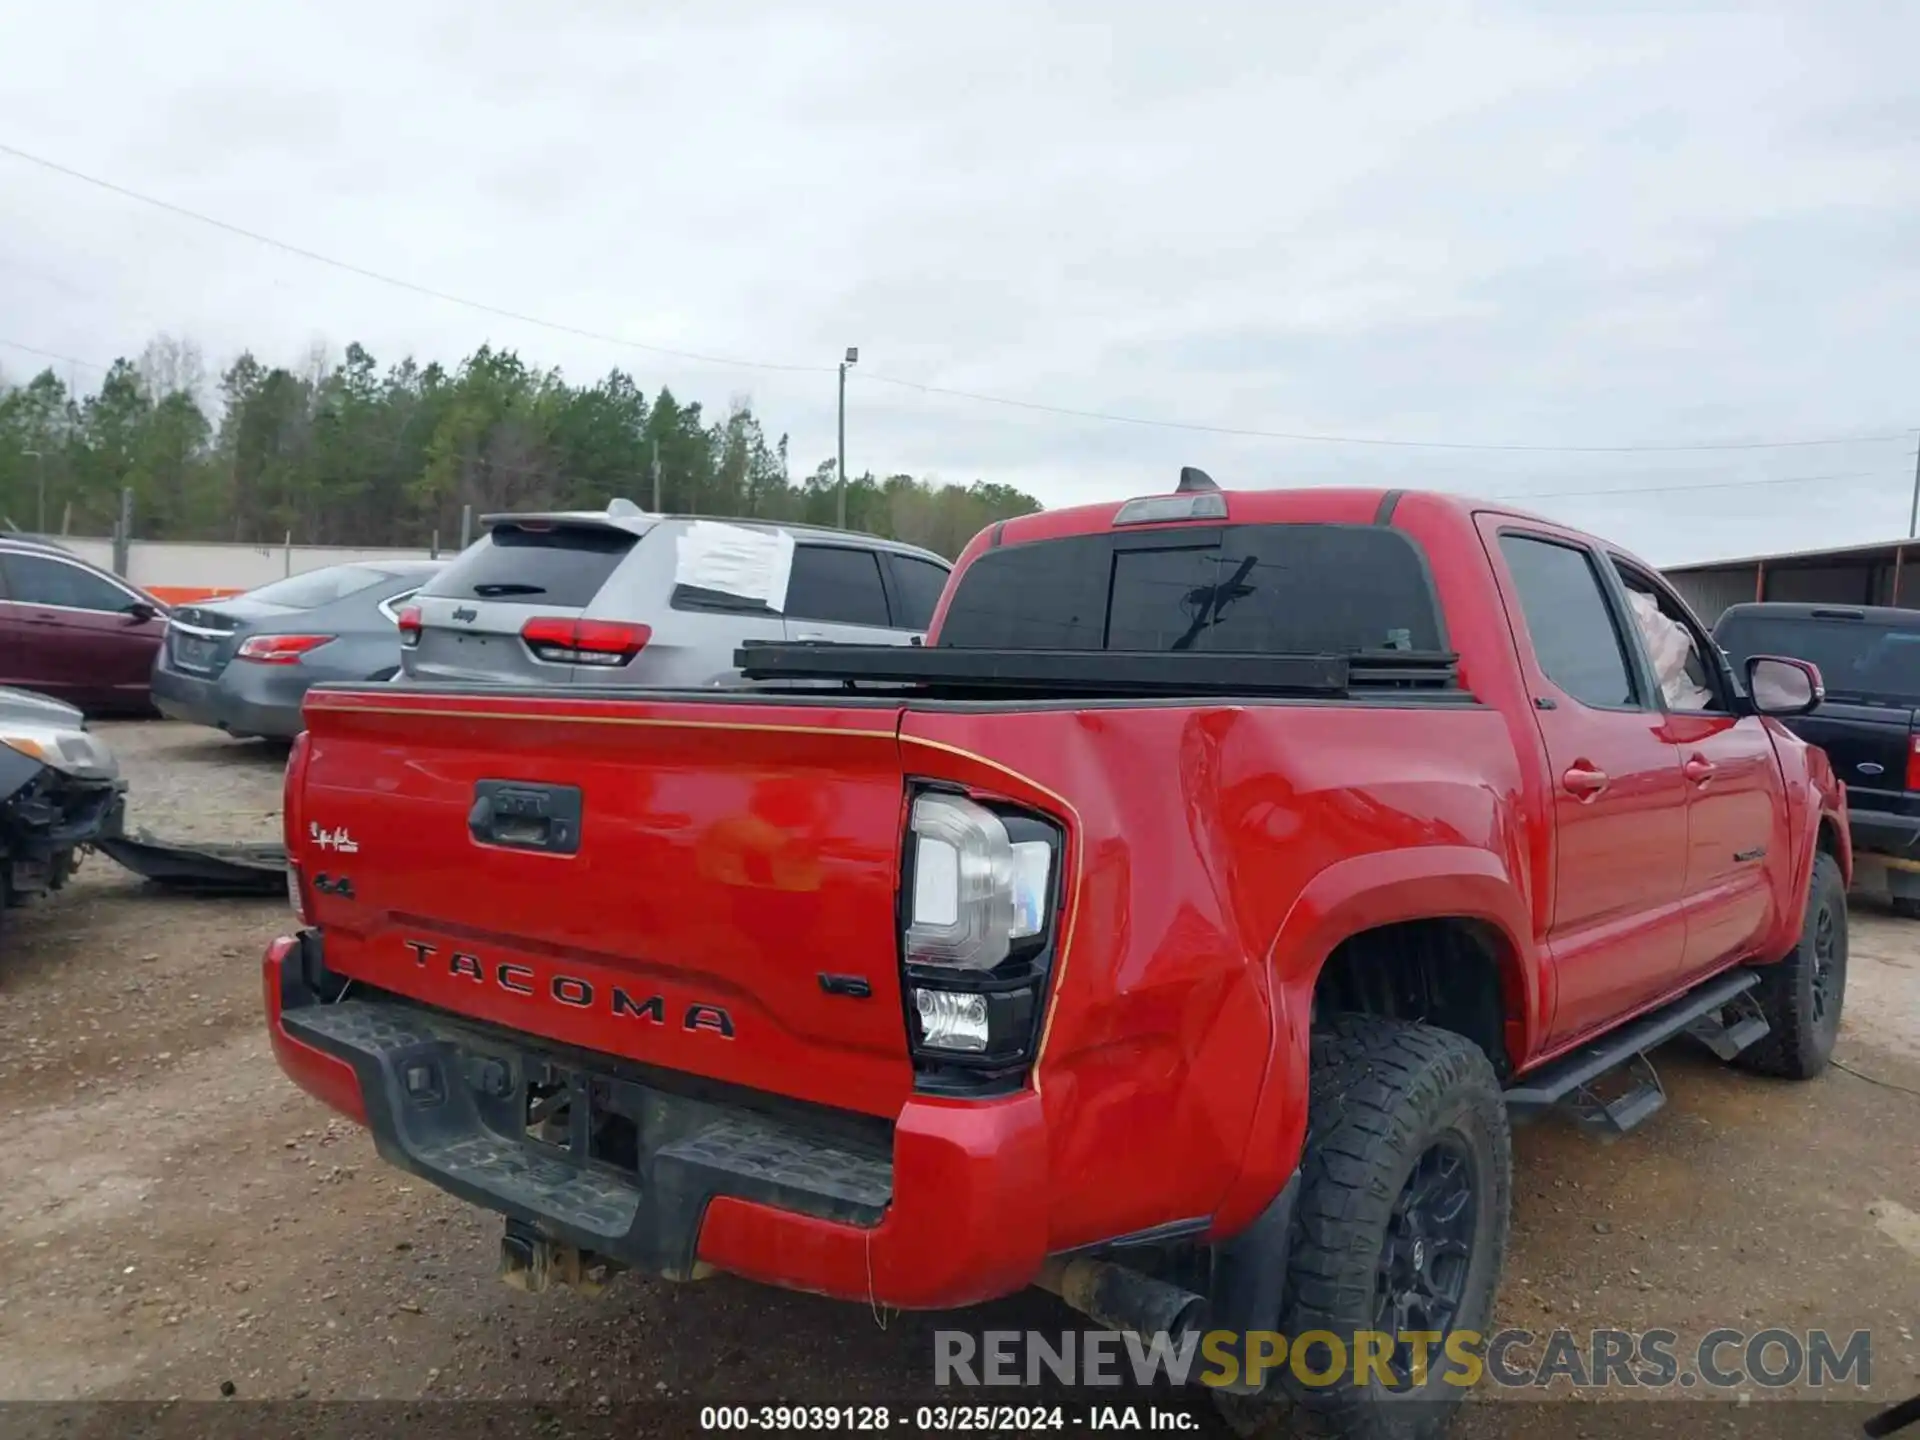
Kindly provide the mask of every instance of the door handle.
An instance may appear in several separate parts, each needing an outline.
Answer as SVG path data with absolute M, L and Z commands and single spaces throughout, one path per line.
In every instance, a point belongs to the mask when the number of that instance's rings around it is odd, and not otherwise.
M 1709 781 L 1716 772 L 1717 766 L 1703 757 L 1697 755 L 1688 759 L 1683 766 L 1683 773 L 1689 781 L 1703 785 Z
M 799 632 L 795 637 L 796 640 L 805 642 L 812 641 L 823 641 L 824 635 L 820 632 Z
M 1590 801 L 1606 789 L 1610 780 L 1605 772 L 1585 762 L 1576 762 L 1564 772 L 1562 779 L 1564 788 L 1583 802 Z

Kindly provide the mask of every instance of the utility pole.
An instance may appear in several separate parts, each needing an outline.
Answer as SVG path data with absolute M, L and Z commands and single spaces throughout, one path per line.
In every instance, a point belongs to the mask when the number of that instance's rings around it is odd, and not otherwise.
M 1916 434 L 1916 454 L 1914 488 L 1910 509 L 1909 538 L 1920 536 L 1920 433 Z
M 836 478 L 837 502 L 836 507 L 837 527 L 845 530 L 847 522 L 846 504 L 847 492 L 845 437 L 846 380 L 848 368 L 858 361 L 858 347 L 847 347 L 845 357 L 839 368 L 838 439 Z
M 47 532 L 45 458 L 43 452 L 36 450 L 23 450 L 21 454 L 35 457 L 37 462 L 38 480 L 36 533 L 44 536 Z
M 659 457 L 659 448 L 657 439 L 651 443 L 652 514 L 662 514 L 661 475 Z

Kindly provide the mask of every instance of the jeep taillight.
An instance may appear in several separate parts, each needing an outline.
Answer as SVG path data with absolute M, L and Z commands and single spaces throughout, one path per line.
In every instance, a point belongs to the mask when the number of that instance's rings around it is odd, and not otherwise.
M 1907 791 L 1920 791 L 1920 735 L 1914 735 L 1910 737 L 1904 785 Z
M 627 664 L 651 639 L 651 628 L 645 624 L 546 617 L 526 621 L 520 636 L 537 659 L 549 662 L 615 667 Z
M 304 781 L 310 754 L 310 736 L 303 730 L 294 738 L 289 753 L 283 785 L 283 845 L 286 852 L 289 899 L 297 919 L 302 925 L 309 924 L 309 909 L 304 891 L 304 879 L 299 857 L 299 846 L 304 837 Z
M 415 648 L 420 644 L 423 626 L 421 607 L 414 605 L 407 605 L 398 612 L 396 621 L 401 647 L 406 648 Z
M 1033 1058 L 1054 953 L 1063 834 L 1056 823 L 1031 812 L 946 791 L 924 790 L 913 797 L 905 848 L 902 899 L 902 959 L 909 1036 L 922 1086 L 950 1093 L 1002 1089 L 1020 1077 Z

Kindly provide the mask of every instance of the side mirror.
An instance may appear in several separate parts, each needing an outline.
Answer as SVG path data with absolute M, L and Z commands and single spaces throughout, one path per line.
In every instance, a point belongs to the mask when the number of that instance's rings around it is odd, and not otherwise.
M 1812 663 L 1792 658 L 1771 656 L 1753 656 L 1747 661 L 1746 672 L 1747 690 L 1756 711 L 1762 715 L 1781 716 L 1804 715 L 1817 707 L 1824 699 L 1824 688 L 1818 668 Z
M 124 611 L 133 623 L 144 623 L 159 617 L 163 612 L 155 606 L 142 601 L 134 601 L 124 607 Z

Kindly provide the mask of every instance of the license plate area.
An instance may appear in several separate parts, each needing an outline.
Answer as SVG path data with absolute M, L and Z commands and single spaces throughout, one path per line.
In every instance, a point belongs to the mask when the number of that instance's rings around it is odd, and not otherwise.
M 644 1152 L 642 1137 L 649 1115 L 648 1090 L 614 1079 L 552 1064 L 539 1064 L 529 1069 L 522 1093 L 521 1137 L 543 1149 L 563 1153 L 576 1162 L 608 1166 L 629 1175 L 637 1175 Z
M 204 672 L 214 669 L 218 660 L 218 642 L 208 638 L 184 634 L 176 631 L 171 637 L 175 664 L 180 668 Z

